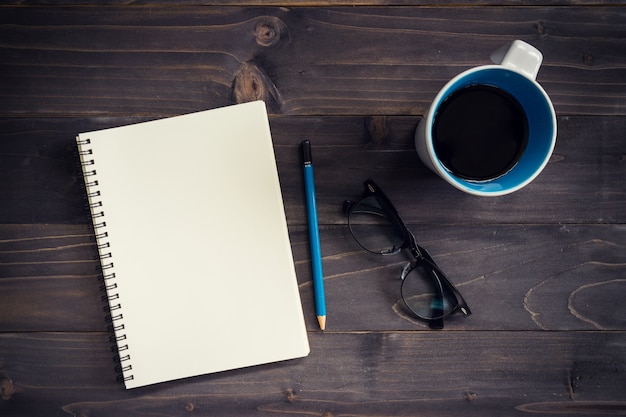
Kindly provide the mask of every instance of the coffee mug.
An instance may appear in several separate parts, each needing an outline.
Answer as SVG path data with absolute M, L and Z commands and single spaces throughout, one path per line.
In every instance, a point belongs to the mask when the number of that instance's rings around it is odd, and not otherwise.
M 435 98 L 428 111 L 417 127 L 415 139 L 418 154 L 423 163 L 453 186 L 470 194 L 482 196 L 499 196 L 519 190 L 535 179 L 548 163 L 556 142 L 557 126 L 555 111 L 550 99 L 544 90 L 535 80 L 543 58 L 541 52 L 523 41 L 518 40 L 496 51 L 490 58 L 495 64 L 476 67 L 459 74 L 445 85 Z

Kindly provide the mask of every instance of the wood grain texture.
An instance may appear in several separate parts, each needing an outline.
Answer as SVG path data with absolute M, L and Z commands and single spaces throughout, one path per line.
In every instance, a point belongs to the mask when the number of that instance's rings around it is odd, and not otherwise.
M 621 225 L 467 225 L 461 228 L 455 225 L 423 225 L 410 225 L 421 245 L 426 248 L 464 295 L 474 312 L 470 318 L 451 317 L 448 328 L 452 330 L 626 330 L 626 310 L 621 300 L 626 288 L 624 273 L 626 262 L 626 232 Z M 89 225 L 0 225 L 2 240 L 0 244 L 0 328 L 10 332 L 58 331 L 106 331 L 104 305 L 100 298 L 97 255 Z M 366 253 L 354 242 L 346 226 L 322 226 L 320 231 L 329 317 L 329 331 L 409 331 L 428 327 L 406 313 L 399 295 L 400 275 L 403 265 L 411 259 L 405 256 L 383 257 Z M 308 328 L 313 332 L 317 327 L 313 306 L 307 228 L 291 226 L 290 233 L 297 274 Z
M 377 117 L 379 127 L 373 126 L 372 117 L 318 117 L 272 116 L 270 120 L 288 221 L 292 225 L 305 225 L 304 202 L 299 146 L 302 139 L 310 139 L 314 145 L 318 207 L 321 223 L 342 224 L 345 220 L 339 209 L 344 199 L 360 197 L 363 180 L 372 176 L 393 199 L 405 220 L 412 223 L 600 223 L 626 223 L 626 169 L 623 133 L 626 129 L 626 117 L 558 117 L 559 130 L 555 152 L 545 171 L 528 187 L 512 195 L 485 199 L 467 195 L 446 184 L 422 164 L 415 151 L 413 135 L 420 117 Z M 0 206 L 0 223 L 87 223 L 88 210 L 83 205 L 80 172 L 73 139 L 77 133 L 147 120 L 145 117 L 85 118 L 0 118 L 0 174 L 5 180 L 0 182 L 0 193 L 5 201 Z
M 273 0 L 257 0 L 253 1 L 247 0 L 177 0 L 176 2 L 165 0 L 90 0 L 90 4 L 132 7 L 139 6 L 143 7 L 148 6 L 156 7 L 177 5 L 175 6 L 242 6 L 246 7 L 255 6 L 303 7 L 372 6 L 466 6 L 466 3 L 455 0 L 283 0 L 279 1 Z M 591 6 L 612 5 L 620 5 L 625 4 L 623 0 L 545 0 L 541 1 L 523 0 L 477 0 L 471 5 L 482 6 L 548 6 L 579 5 Z M 77 4 L 76 0 L 8 0 L 3 3 L 7 5 L 56 6 L 73 6 Z M 86 5 L 87 1 L 79 4 Z
M 626 140 L 626 11 L 623 1 L 565 0 L 539 2 L 480 0 L 469 6 L 450 0 L 258 1 L 253 4 L 241 0 L 137 1 L 94 1 L 86 5 L 47 6 L 48 0 L 26 0 L 0 6 L 0 417 L 60 416 L 418 416 L 626 416 L 626 250 Z M 129 391 L 117 382 L 92 230 L 84 202 L 74 138 L 77 133 L 217 107 L 257 99 L 267 103 L 300 292 L 312 351 L 307 358 L 171 382 Z M 558 144 L 547 168 L 531 185 L 511 195 L 493 198 L 470 197 L 449 186 L 422 165 L 414 149 L 413 134 L 430 101 L 449 78 L 467 68 L 488 63 L 489 53 L 512 39 L 522 39 L 540 48 L 545 58 L 538 79 L 554 101 L 558 118 Z M 467 299 L 474 313 L 469 318 L 452 317 L 438 333 L 407 315 L 399 298 L 399 275 L 407 256 L 381 257 L 364 252 L 353 240 L 340 210 L 343 200 L 359 198 L 365 178 L 373 177 L 396 205 L 405 222 Z M 315 319 L 299 144 L 304 139 L 312 140 L 328 313 L 328 332 L 320 333 Z M 198 329 L 198 337 L 212 337 L 209 329 Z M 241 263 L 245 266 L 246 248 L 241 248 Z
M 623 360 L 626 339 L 623 332 L 464 332 L 440 333 L 412 331 L 402 333 L 370 332 L 347 334 L 310 332 L 312 354 L 304 359 L 195 378 L 125 392 L 115 381 L 105 334 L 98 333 L 28 334 L 0 334 L 1 377 L 11 389 L 0 403 L 2 415 L 91 416 L 179 416 L 192 414 L 201 416 L 354 415 L 370 416 L 393 415 L 398 416 L 485 415 L 514 416 L 538 411 L 543 414 L 623 415 L 626 411 L 623 393 L 626 386 L 626 370 Z
M 137 114 L 166 116 L 232 104 L 238 97 L 272 98 L 272 113 L 298 115 L 358 114 L 421 115 L 447 80 L 469 67 L 490 63 L 489 56 L 497 48 L 517 38 L 539 47 L 546 59 L 537 79 L 551 96 L 558 114 L 626 115 L 626 22 L 622 7 L 532 7 L 304 8 L 116 7 L 3 7 L 0 12 L 0 88 L 3 92 L 0 114 L 109 115 Z

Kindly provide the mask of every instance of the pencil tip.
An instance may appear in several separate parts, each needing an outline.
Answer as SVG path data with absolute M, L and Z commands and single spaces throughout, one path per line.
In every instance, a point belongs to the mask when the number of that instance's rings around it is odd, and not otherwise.
M 317 316 L 318 322 L 321 330 L 323 331 L 325 330 L 326 322 L 326 316 Z

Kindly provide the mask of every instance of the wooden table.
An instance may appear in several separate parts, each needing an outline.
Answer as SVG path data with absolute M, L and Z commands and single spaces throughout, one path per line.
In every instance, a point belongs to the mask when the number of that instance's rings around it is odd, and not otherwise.
M 449 2 L 398 1 L 392 8 L 383 0 L 282 2 L 252 1 L 222 0 L 220 6 L 205 7 L 181 0 L 180 5 L 155 0 L 144 5 L 54 6 L 16 3 L 0 7 L 0 416 L 254 416 L 258 415 L 411 416 L 626 415 L 626 6 L 616 1 L 561 0 L 553 2 L 481 1 L 468 8 Z M 167 383 L 126 391 L 116 380 L 99 286 L 94 236 L 82 198 L 73 137 L 80 132 L 208 109 L 254 99 L 267 100 L 293 250 L 312 351 L 307 358 Z M 544 52 L 544 64 L 537 77 L 555 103 L 559 130 L 556 150 L 546 170 L 528 187 L 507 197 L 473 198 L 452 188 L 424 167 L 414 151 L 413 132 L 442 84 L 462 70 L 489 62 L 490 52 L 515 39 L 525 40 Z M 446 329 L 436 332 L 405 314 L 400 304 L 398 274 L 407 257 L 381 258 L 361 251 L 350 236 L 340 209 L 343 199 L 359 197 L 363 180 L 370 176 L 383 187 L 407 223 L 466 298 L 475 314 L 446 321 Z M 302 176 L 297 145 L 305 138 L 313 141 L 328 310 L 327 332 L 319 332 L 314 315 Z M 211 328 L 197 328 L 198 337 L 211 337 Z M 247 247 L 241 246 L 241 263 L 245 265 Z

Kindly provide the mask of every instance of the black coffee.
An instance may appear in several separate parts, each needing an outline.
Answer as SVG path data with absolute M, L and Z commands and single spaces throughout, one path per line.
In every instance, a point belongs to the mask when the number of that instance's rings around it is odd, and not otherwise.
M 525 112 L 517 100 L 508 93 L 499 88 L 486 85 L 476 85 L 463 88 L 455 92 L 442 103 L 435 116 L 433 131 L 433 143 L 436 154 L 445 167 L 455 175 L 470 180 L 486 180 L 495 178 L 507 172 L 516 164 L 526 147 L 528 139 L 528 124 Z

